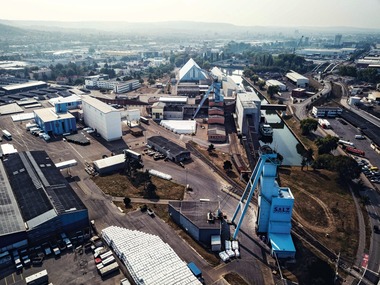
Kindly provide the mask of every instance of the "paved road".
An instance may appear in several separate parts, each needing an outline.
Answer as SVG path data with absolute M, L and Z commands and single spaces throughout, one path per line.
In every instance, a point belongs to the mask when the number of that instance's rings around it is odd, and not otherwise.
M 324 87 L 322 91 L 318 92 L 314 95 L 306 99 L 300 103 L 298 103 L 290 105 L 290 106 L 294 108 L 294 113 L 299 120 L 301 120 L 307 118 L 307 113 L 306 106 L 310 103 L 312 99 L 316 98 L 318 95 L 322 95 L 323 96 L 330 93 L 331 89 L 331 85 L 329 82 L 325 82 L 325 83 Z
M 342 88 L 343 92 L 342 97 L 340 103 L 346 108 L 354 113 L 358 115 L 377 126 L 378 127 L 380 127 L 380 118 L 377 117 L 363 110 L 360 110 L 355 107 L 350 106 L 348 103 L 348 93 L 347 86 L 344 84 L 340 82 L 336 82 L 336 84 L 340 85 Z
M 370 218 L 370 225 L 372 230 L 374 225 L 380 226 L 380 197 L 378 193 L 374 190 L 370 188 L 366 188 L 368 189 L 364 191 L 364 195 L 369 196 L 369 203 L 366 207 Z M 375 272 L 380 273 L 380 233 L 375 233 L 373 231 L 370 233 L 372 236 L 369 252 L 369 259 L 368 268 Z

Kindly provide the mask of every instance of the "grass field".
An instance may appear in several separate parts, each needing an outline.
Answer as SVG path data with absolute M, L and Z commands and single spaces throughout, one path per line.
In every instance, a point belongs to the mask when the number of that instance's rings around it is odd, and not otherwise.
M 304 172 L 298 167 L 281 167 L 279 171 L 280 185 L 290 187 L 295 199 L 294 213 L 293 217 L 300 222 L 313 235 L 326 246 L 337 253 L 340 252 L 345 257 L 351 261 L 355 258 L 358 245 L 358 222 L 356 210 L 352 196 L 347 186 L 340 184 L 336 173 L 324 170 L 313 171 L 304 169 Z

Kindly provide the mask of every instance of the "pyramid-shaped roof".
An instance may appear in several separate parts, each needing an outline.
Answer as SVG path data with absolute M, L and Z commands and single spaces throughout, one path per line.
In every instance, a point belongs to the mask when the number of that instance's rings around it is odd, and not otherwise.
M 191 57 L 186 64 L 180 69 L 179 74 L 179 81 L 195 81 L 204 80 L 208 78 L 207 73 L 199 67 L 199 66 Z

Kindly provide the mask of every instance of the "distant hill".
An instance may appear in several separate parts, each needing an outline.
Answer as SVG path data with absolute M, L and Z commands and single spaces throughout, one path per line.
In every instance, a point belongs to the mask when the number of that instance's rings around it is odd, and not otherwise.
M 43 31 L 74 33 L 103 33 L 101 32 L 127 33 L 152 35 L 157 34 L 172 34 L 176 35 L 180 34 L 205 35 L 226 35 L 247 33 L 256 34 L 276 34 L 280 33 L 293 35 L 296 29 L 301 33 L 307 34 L 328 33 L 369 33 L 380 32 L 380 29 L 371 29 L 351 27 L 295 27 L 253 26 L 241 26 L 225 23 L 216 23 L 189 21 L 178 21 L 135 23 L 118 21 L 108 22 L 95 21 L 73 22 L 45 21 L 21 21 L 1 20 L 0 18 L 0 23 L 10 26 L 25 29 L 29 29 Z M 22 32 L 22 30 L 13 30 L 16 32 Z M 12 29 L 7 31 L 12 34 Z
M 0 33 L 1 35 L 6 37 L 13 36 L 23 36 L 28 35 L 29 32 L 27 30 L 11 26 L 10 25 L 0 24 Z

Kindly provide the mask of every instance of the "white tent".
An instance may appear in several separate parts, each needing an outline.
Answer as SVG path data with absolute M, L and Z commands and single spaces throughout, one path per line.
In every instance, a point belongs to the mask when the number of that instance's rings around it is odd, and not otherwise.
M 196 133 L 196 121 L 191 120 L 187 121 L 179 120 L 162 120 L 160 123 L 160 125 L 170 130 L 175 133 L 180 134 L 191 134 Z

